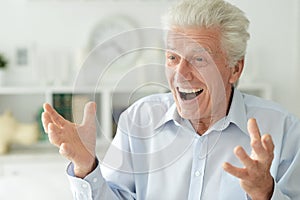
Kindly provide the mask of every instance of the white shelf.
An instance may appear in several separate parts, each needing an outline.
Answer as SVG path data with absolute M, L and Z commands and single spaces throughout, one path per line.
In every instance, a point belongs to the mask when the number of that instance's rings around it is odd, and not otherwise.
M 40 141 L 36 143 L 31 145 L 18 145 L 16 144 L 12 145 L 11 149 L 8 154 L 0 155 L 0 163 L 5 163 L 3 162 L 17 160 L 17 158 L 31 159 L 33 160 L 42 157 L 54 158 L 63 161 L 66 159 L 59 155 L 58 148 L 53 145 L 48 141 Z M 103 140 L 99 138 L 98 138 L 96 142 L 97 146 L 96 147 L 96 153 L 99 158 L 103 157 L 105 153 L 111 142 L 111 140 Z
M 104 138 L 112 139 L 114 134 L 113 131 L 113 114 L 114 108 L 119 109 L 125 109 L 128 105 L 127 99 L 134 97 L 133 100 L 152 93 L 163 92 L 167 91 L 160 88 L 151 87 L 147 87 L 134 91 L 128 87 L 116 88 L 109 86 L 100 88 L 82 87 L 74 89 L 74 86 L 52 86 L 54 87 L 46 86 L 7 86 L 3 87 L 0 87 L 0 96 L 1 100 L 0 109 L 0 114 L 7 110 L 11 111 L 16 119 L 20 122 L 27 123 L 31 123 L 37 120 L 38 115 L 41 111 L 43 103 L 47 102 L 53 105 L 53 94 L 68 94 L 83 95 L 83 100 L 79 95 L 77 100 L 79 106 L 74 110 L 72 110 L 73 114 L 76 113 L 74 118 L 79 124 L 82 118 L 83 108 L 84 101 L 89 99 L 95 101 L 97 105 L 97 119 L 99 120 L 100 126 L 98 130 L 99 139 Z M 33 146 L 32 149 L 38 149 L 38 146 Z M 48 149 L 44 145 L 43 148 Z

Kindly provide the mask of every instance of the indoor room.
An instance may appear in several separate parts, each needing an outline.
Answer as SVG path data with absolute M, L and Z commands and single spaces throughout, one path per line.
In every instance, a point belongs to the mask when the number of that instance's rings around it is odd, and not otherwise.
M 117 130 L 120 114 L 140 98 L 153 94 L 170 92 L 165 70 L 165 37 L 167 31 L 162 23 L 162 17 L 176 0 L 0 0 L 0 22 L 1 26 L 0 37 L 0 200 L 39 200 L 60 200 L 73 199 L 66 171 L 70 161 L 61 155 L 58 148 L 49 142 L 48 136 L 43 126 L 42 116 L 44 103 L 48 103 L 67 120 L 79 124 L 84 120 L 84 105 L 91 101 L 96 102 L 96 155 L 101 162 Z M 249 30 L 250 36 L 246 52 L 243 71 L 236 87 L 242 92 L 276 102 L 297 117 L 300 117 L 300 105 L 298 100 L 300 96 L 300 0 L 264 0 L 226 0 L 244 11 L 250 22 Z

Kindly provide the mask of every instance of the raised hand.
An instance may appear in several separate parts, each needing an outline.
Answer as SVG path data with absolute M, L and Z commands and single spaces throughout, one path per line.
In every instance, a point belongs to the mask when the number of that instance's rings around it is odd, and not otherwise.
M 274 184 L 273 179 L 270 173 L 270 169 L 274 156 L 274 145 L 271 136 L 268 134 L 263 135 L 262 138 L 255 119 L 252 118 L 248 120 L 248 131 L 250 135 L 252 151 L 250 157 L 246 152 L 241 146 L 237 146 L 234 150 L 234 153 L 237 157 L 243 164 L 245 168 L 239 168 L 232 165 L 226 162 L 223 165 L 224 170 L 240 179 L 241 186 L 251 198 L 253 200 L 267 200 L 271 199 L 273 192 Z
M 44 111 L 42 115 L 42 119 L 43 125 L 45 131 L 48 135 L 50 143 L 58 147 L 60 154 L 68 159 L 73 162 L 74 166 L 74 171 L 76 176 L 82 178 L 84 177 L 94 169 L 95 165 L 95 157 L 96 135 L 96 126 L 95 121 L 96 109 L 96 105 L 94 102 L 90 102 L 85 105 L 84 114 L 83 120 L 81 124 L 76 124 L 69 121 L 65 119 L 60 115 L 48 104 L 44 104 Z

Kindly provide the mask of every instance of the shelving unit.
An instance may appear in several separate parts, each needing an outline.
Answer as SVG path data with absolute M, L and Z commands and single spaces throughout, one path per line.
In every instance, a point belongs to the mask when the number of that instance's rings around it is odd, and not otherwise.
M 32 123 L 38 121 L 40 111 L 41 113 L 43 103 L 47 102 L 53 105 L 53 97 L 57 94 L 71 94 L 74 100 L 78 96 L 84 96 L 87 101 L 92 100 L 96 102 L 99 106 L 97 111 L 98 115 L 96 119 L 101 120 L 102 116 L 102 111 L 104 106 L 101 106 L 102 99 L 100 97 L 102 91 L 98 91 L 94 94 L 94 98 L 91 97 L 92 91 L 90 88 L 82 88 L 79 90 L 74 91 L 73 87 L 0 87 L 0 97 L 1 101 L 0 106 L 0 112 L 1 114 L 6 111 L 10 111 L 17 120 L 24 123 Z M 75 111 L 83 110 L 84 105 L 79 105 L 83 108 L 79 108 Z
M 1 101 L 0 106 L 0 112 L 1 114 L 7 110 L 11 111 L 18 121 L 28 123 L 34 122 L 38 120 L 38 115 L 42 108 L 43 103 L 47 102 L 53 105 L 54 95 L 59 94 L 72 94 L 72 110 L 75 122 L 80 124 L 83 114 L 84 104 L 89 101 L 95 101 L 97 105 L 98 137 L 104 137 L 112 140 L 114 134 L 113 131 L 114 122 L 113 120 L 118 118 L 121 111 L 125 110 L 127 107 L 137 99 L 146 95 L 159 92 L 166 92 L 162 90 L 150 89 L 139 91 L 134 94 L 129 89 L 123 88 L 116 89 L 111 87 L 106 87 L 103 89 L 96 89 L 87 87 L 83 87 L 74 89 L 73 87 L 0 87 L 0 97 Z
M 72 104 L 71 106 L 73 114 L 73 118 L 76 123 L 81 123 L 83 114 L 84 104 L 89 101 L 95 101 L 97 105 L 97 135 L 99 140 L 102 139 L 108 141 L 112 140 L 114 136 L 116 126 L 120 113 L 138 99 L 147 95 L 160 92 L 166 92 L 166 89 L 150 88 L 133 92 L 130 88 L 125 88 L 102 87 L 102 89 L 87 87 L 76 88 L 69 86 L 70 87 L 65 86 L 61 87 L 56 86 L 54 87 L 0 87 L 0 112 L 1 114 L 7 110 L 11 111 L 18 121 L 26 123 L 30 123 L 35 122 L 39 119 L 38 115 L 41 111 L 43 103 L 47 102 L 53 105 L 54 95 L 59 94 L 72 94 Z M 268 99 L 272 99 L 272 91 L 270 85 L 262 83 L 240 83 L 238 87 L 241 91 Z

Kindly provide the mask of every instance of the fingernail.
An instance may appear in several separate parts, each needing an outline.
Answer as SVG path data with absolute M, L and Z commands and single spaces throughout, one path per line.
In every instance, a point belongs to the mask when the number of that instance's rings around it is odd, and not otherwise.
M 240 148 L 237 148 L 236 150 L 236 154 L 239 155 L 241 155 L 242 152 Z
M 265 138 L 265 142 L 270 142 L 271 140 L 271 136 L 269 135 L 268 134 Z

